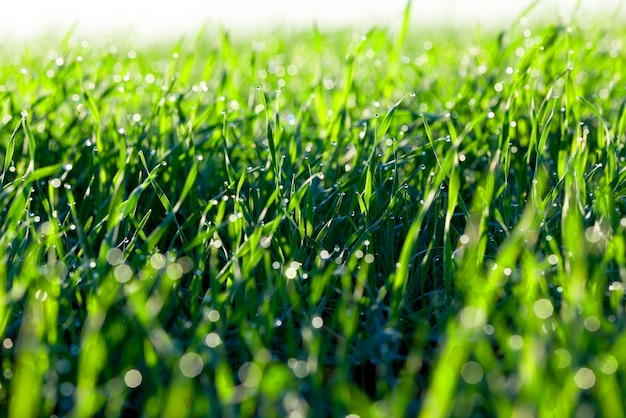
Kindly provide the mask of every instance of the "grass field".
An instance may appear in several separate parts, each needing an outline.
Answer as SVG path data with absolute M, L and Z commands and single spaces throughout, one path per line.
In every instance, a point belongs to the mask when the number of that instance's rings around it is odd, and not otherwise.
M 251 42 L 206 34 L 163 47 L 82 41 L 70 35 L 53 45 L 45 41 L 20 51 L 3 50 L 0 62 L 0 416 L 19 417 L 185 417 L 226 417 L 581 416 L 623 416 L 626 396 L 626 319 L 624 315 L 626 280 L 626 44 L 626 29 L 615 20 L 593 25 L 585 20 L 530 25 L 523 17 L 505 32 L 446 30 L 373 29 L 367 34 L 306 32 L 290 37 L 263 36 Z

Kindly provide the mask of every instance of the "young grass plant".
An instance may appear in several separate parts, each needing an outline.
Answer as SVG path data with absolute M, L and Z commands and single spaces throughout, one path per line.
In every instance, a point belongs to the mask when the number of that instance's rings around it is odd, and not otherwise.
M 626 286 L 626 174 L 623 168 L 626 124 L 623 29 L 615 24 L 608 30 L 588 20 L 529 25 L 525 16 L 501 34 L 410 29 L 410 1 L 398 33 L 376 27 L 366 34 L 306 32 L 289 37 L 261 37 L 250 42 L 205 32 L 164 49 L 120 43 L 96 44 L 69 35 L 57 45 L 37 47 L 18 53 L 3 50 L 0 68 L 0 321 L 0 415 L 15 417 L 58 416 L 432 416 L 624 414 L 626 360 L 623 299 Z

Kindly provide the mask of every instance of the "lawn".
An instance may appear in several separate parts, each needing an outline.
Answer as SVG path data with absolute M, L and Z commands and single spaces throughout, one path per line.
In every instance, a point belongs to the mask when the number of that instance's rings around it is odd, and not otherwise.
M 626 30 L 617 19 L 591 20 L 586 17 L 533 23 L 523 16 L 503 30 L 415 28 L 406 21 L 397 28 L 374 28 L 368 32 L 305 30 L 298 34 L 242 39 L 208 31 L 164 46 L 81 38 L 70 33 L 64 38 L 0 51 L 0 416 L 19 417 L 316 417 L 623 416 L 626 396 L 626 167 Z

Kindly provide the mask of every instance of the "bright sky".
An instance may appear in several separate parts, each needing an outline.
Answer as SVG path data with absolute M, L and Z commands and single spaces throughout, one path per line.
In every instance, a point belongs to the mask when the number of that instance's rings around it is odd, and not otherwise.
M 82 0 L 2 0 L 0 7 L 0 39 L 8 36 L 12 39 L 35 36 L 53 28 L 64 33 L 75 23 L 79 33 L 98 35 L 132 29 L 132 34 L 140 38 L 150 38 L 196 32 L 203 23 L 214 25 L 220 23 L 234 31 L 267 29 L 277 25 L 285 30 L 316 22 L 323 27 L 342 25 L 391 25 L 400 23 L 406 0 L 178 0 L 174 1 L 152 0 L 108 0 L 104 1 Z M 416 23 L 444 22 L 452 24 L 465 23 L 475 24 L 479 22 L 505 25 L 529 4 L 531 0 L 414 0 L 412 17 Z M 549 15 L 568 14 L 575 6 L 577 0 L 543 0 L 540 5 L 541 13 Z M 619 5 L 621 0 L 580 0 L 585 11 L 603 11 L 610 13 Z

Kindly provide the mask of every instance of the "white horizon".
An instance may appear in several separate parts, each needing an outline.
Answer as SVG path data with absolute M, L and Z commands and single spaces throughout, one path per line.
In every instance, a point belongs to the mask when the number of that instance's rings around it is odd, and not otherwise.
M 0 15 L 0 39 L 27 40 L 50 33 L 65 32 L 73 28 L 76 33 L 91 36 L 129 34 L 138 39 L 156 39 L 195 33 L 204 25 L 225 27 L 231 31 L 246 33 L 270 30 L 276 28 L 287 30 L 302 28 L 316 24 L 323 28 L 331 28 L 343 26 L 394 26 L 400 23 L 407 0 L 386 0 L 383 6 L 380 0 L 280 0 L 231 0 L 227 2 L 219 2 L 212 0 L 179 0 L 175 3 L 162 1 L 128 0 L 109 0 L 105 2 L 96 2 L 88 0 L 59 0 L 52 2 L 41 0 L 32 0 L 27 2 L 13 2 L 3 5 Z M 411 18 L 415 24 L 478 25 L 507 25 L 532 2 L 528 0 L 413 0 Z M 568 17 L 576 7 L 577 0 L 543 0 L 536 8 L 534 15 L 546 17 Z M 607 15 L 612 14 L 620 4 L 620 0 L 581 0 L 579 12 L 588 15 L 603 13 Z

